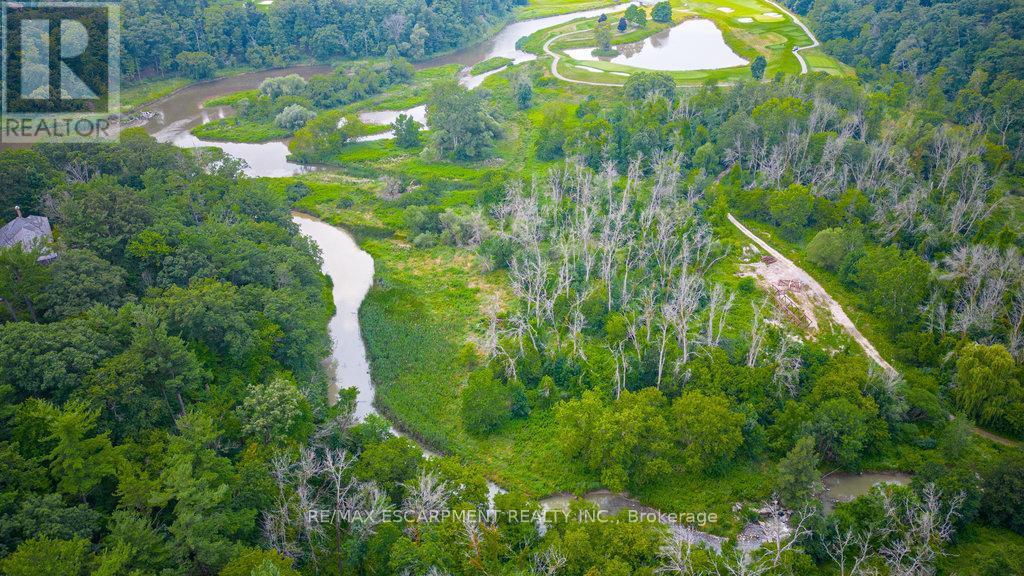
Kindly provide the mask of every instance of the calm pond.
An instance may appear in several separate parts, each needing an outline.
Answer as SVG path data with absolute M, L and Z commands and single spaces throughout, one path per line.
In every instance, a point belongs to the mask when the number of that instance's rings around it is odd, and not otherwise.
M 394 123 L 400 115 L 404 114 L 409 116 L 423 127 L 426 127 L 426 117 L 427 113 L 425 104 L 404 110 L 391 110 L 369 111 L 363 112 L 358 115 L 359 119 L 365 124 L 380 125 L 389 125 Z M 385 132 L 352 138 L 354 141 L 361 142 L 389 139 L 394 137 L 394 131 L 390 130 Z M 339 123 L 339 127 L 345 124 L 344 117 Z
M 908 485 L 912 479 L 912 475 L 901 472 L 870 472 L 861 474 L 847 473 L 835 473 L 827 475 L 822 479 L 826 490 L 822 495 L 822 500 L 825 512 L 830 513 L 834 507 L 835 503 L 851 501 L 857 497 L 866 494 L 877 484 L 889 484 Z
M 213 98 L 244 90 L 256 89 L 265 78 L 295 74 L 308 78 L 313 75 L 330 73 L 331 66 L 297 66 L 250 73 L 189 86 L 143 107 L 141 111 L 153 114 L 142 126 L 160 141 L 172 143 L 182 148 L 217 147 L 247 162 L 245 174 L 255 177 L 273 177 L 290 176 L 315 169 L 289 162 L 286 143 L 280 141 L 255 144 L 243 144 L 203 141 L 190 134 L 191 128 L 231 113 L 228 107 L 203 108 L 203 104 Z M 470 66 L 496 56 L 508 57 L 517 63 L 535 59 L 535 55 L 516 49 L 518 40 L 537 31 L 582 17 L 596 17 L 605 12 L 624 10 L 629 4 L 621 4 L 609 8 L 583 11 L 562 15 L 511 23 L 490 39 L 473 46 L 417 64 L 417 69 L 454 63 Z M 392 123 L 399 113 L 411 114 L 425 125 L 425 107 L 418 107 L 409 110 L 369 112 L 362 116 L 364 122 L 379 124 Z M 465 69 L 460 76 L 460 82 L 470 88 L 476 87 L 489 75 L 497 71 L 470 77 Z M 391 131 L 359 139 L 365 141 L 392 138 Z
M 579 61 L 602 61 L 657 71 L 682 71 L 720 69 L 744 65 L 748 62 L 740 57 L 726 44 L 722 33 L 710 19 L 691 19 L 669 29 L 657 33 L 640 42 L 614 46 L 621 54 L 611 58 L 601 58 L 591 55 L 593 48 L 564 49 L 566 56 Z

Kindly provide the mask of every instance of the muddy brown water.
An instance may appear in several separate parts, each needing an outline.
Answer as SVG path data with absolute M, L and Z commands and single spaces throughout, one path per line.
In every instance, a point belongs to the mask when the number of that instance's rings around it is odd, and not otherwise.
M 827 475 L 822 479 L 826 491 L 821 495 L 825 513 L 831 512 L 836 502 L 848 502 L 859 496 L 866 494 L 875 486 L 879 484 L 887 484 L 908 485 L 912 479 L 912 475 L 905 473 L 904 472 L 873 472 L 857 474 L 853 473 L 835 473 Z
M 311 167 L 289 162 L 287 144 L 281 140 L 255 144 L 247 143 L 210 142 L 201 140 L 189 133 L 194 127 L 233 114 L 229 106 L 204 107 L 206 102 L 214 98 L 245 90 L 256 89 L 266 78 L 296 74 L 308 79 L 312 75 L 330 73 L 331 66 L 294 66 L 285 68 L 248 73 L 188 86 L 140 108 L 139 112 L 151 116 L 140 125 L 159 141 L 170 143 L 183 148 L 216 147 L 246 163 L 246 175 L 261 177 L 284 177 L 311 171 Z
M 216 147 L 246 162 L 246 175 L 257 177 L 282 177 L 308 172 L 316 168 L 289 162 L 287 145 L 283 141 L 249 144 L 204 141 L 190 134 L 192 128 L 215 119 L 225 117 L 231 113 L 229 107 L 203 107 L 207 100 L 244 90 L 255 89 L 265 78 L 295 74 L 307 78 L 313 75 L 331 72 L 331 66 L 295 66 L 244 74 L 188 86 L 152 103 L 142 106 L 139 111 L 153 115 L 140 125 L 161 142 L 168 142 L 184 148 Z M 456 63 L 468 67 L 492 57 L 501 56 L 512 59 L 514 63 L 536 59 L 535 55 L 517 49 L 516 44 L 520 39 L 540 30 L 581 18 L 598 16 L 603 13 L 623 10 L 630 4 L 622 4 L 611 7 L 511 23 L 488 40 L 452 53 L 416 64 L 420 68 Z M 469 88 L 475 88 L 489 75 L 498 71 L 471 77 L 465 69 L 460 75 L 460 81 Z M 419 111 L 415 108 L 410 110 L 373 112 L 381 118 L 396 117 L 400 113 L 415 114 Z M 391 137 L 389 132 L 365 138 L 369 140 Z
M 371 381 L 364 343 L 361 334 L 358 316 L 359 307 L 373 283 L 374 269 L 374 259 L 359 247 L 353 238 L 343 230 L 313 217 L 293 211 L 293 222 L 297 224 L 301 233 L 315 242 L 322 252 L 322 271 L 332 279 L 332 295 L 336 311 L 329 324 L 329 331 L 332 342 L 332 364 L 334 371 L 328 401 L 333 404 L 337 401 L 339 387 L 355 387 L 358 393 L 355 411 L 356 418 L 361 420 L 367 415 L 375 412 L 373 405 L 375 391 Z

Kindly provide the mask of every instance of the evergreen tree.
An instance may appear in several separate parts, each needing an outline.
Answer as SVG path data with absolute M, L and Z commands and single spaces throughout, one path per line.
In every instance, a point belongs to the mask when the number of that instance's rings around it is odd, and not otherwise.
M 750 64 L 751 75 L 756 80 L 761 80 L 764 76 L 767 65 L 766 60 L 763 55 L 758 55 Z
M 794 447 L 777 465 L 776 490 L 782 503 L 790 509 L 799 509 L 813 500 L 821 489 L 821 476 L 817 469 L 819 460 L 815 450 L 815 443 L 814 438 L 806 436 L 797 441 Z
M 396 119 L 392 127 L 395 134 L 395 145 L 401 148 L 414 148 L 420 146 L 420 125 L 411 116 L 404 114 L 400 114 Z

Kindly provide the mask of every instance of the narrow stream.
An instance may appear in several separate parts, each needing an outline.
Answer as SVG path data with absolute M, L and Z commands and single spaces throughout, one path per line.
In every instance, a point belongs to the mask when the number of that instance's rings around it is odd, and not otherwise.
M 374 412 L 374 389 L 370 376 L 365 348 L 358 323 L 358 308 L 373 283 L 374 265 L 372 257 L 360 249 L 352 237 L 340 229 L 307 215 L 293 212 L 293 220 L 302 232 L 320 247 L 323 257 L 323 272 L 332 278 L 334 299 L 337 310 L 329 325 L 332 341 L 333 383 L 330 391 L 331 401 L 336 401 L 339 387 L 355 387 L 357 391 L 355 415 L 361 419 Z M 293 175 L 311 168 L 287 162 L 287 147 L 283 141 L 260 144 L 236 144 L 201 141 L 188 133 L 194 126 L 225 115 L 224 109 L 203 109 L 203 103 L 214 97 L 256 87 L 267 77 L 296 73 L 306 77 L 327 72 L 328 67 L 294 67 L 243 75 L 185 88 L 143 109 L 150 115 L 143 127 L 159 140 L 183 147 L 215 146 L 247 161 L 246 175 L 275 177 Z M 604 12 L 624 10 L 629 4 L 510 24 L 488 42 L 421 64 L 431 66 L 455 62 L 471 65 L 494 56 L 504 56 L 518 62 L 534 59 L 534 55 L 516 49 L 517 40 L 534 32 L 581 17 L 595 17 Z M 590 492 L 583 497 L 611 514 L 626 508 L 646 513 L 658 513 L 626 496 L 605 491 Z M 670 530 L 678 539 L 704 543 L 719 550 L 723 539 L 679 524 L 668 523 Z M 540 500 L 550 510 L 569 504 L 570 495 L 557 494 Z M 488 481 L 488 502 L 493 509 L 494 496 L 505 490 Z M 462 80 L 469 88 L 478 85 L 484 75 L 468 79 L 464 74 Z M 375 112 L 384 120 L 395 112 Z M 437 456 L 421 445 L 427 457 Z
M 329 331 L 332 342 L 331 364 L 334 371 L 329 389 L 329 404 L 337 402 L 339 389 L 355 387 L 357 394 L 354 416 L 360 421 L 370 414 L 379 414 L 374 406 L 375 390 L 370 374 L 365 347 L 361 334 L 358 316 L 359 307 L 373 283 L 374 269 L 374 259 L 359 247 L 353 238 L 342 229 L 300 212 L 292 212 L 292 221 L 299 227 L 300 233 L 314 241 L 320 249 L 322 257 L 322 272 L 332 279 L 332 295 L 336 311 L 329 324 Z M 488 480 L 488 506 L 493 509 L 495 496 L 506 491 Z M 426 458 L 438 457 L 437 453 L 420 444 Z M 392 425 L 392 434 L 401 435 Z
M 343 230 L 310 216 L 297 212 L 292 212 L 293 222 L 298 225 L 301 233 L 314 241 L 320 248 L 323 261 L 322 271 L 333 281 L 332 294 L 336 312 L 329 325 L 329 331 L 332 342 L 332 367 L 334 371 L 329 392 L 329 404 L 337 403 L 339 387 L 355 387 L 358 393 L 354 414 L 359 421 L 374 412 L 373 403 L 375 392 L 371 381 L 365 349 L 359 326 L 358 311 L 362 301 L 372 285 L 374 272 L 374 261 L 368 253 L 360 249 L 352 237 Z

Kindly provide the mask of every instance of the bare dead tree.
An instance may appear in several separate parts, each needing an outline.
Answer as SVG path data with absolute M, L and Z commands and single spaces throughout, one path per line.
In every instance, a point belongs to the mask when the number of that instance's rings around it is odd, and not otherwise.
M 67 162 L 63 165 L 66 179 L 69 183 L 82 183 L 87 182 L 100 174 L 100 170 L 79 159 L 75 159 Z
M 692 576 L 698 573 L 694 571 L 692 555 L 693 549 L 691 543 L 687 541 L 681 544 L 673 543 L 663 546 L 659 554 L 660 563 L 655 569 L 655 574 L 667 574 L 681 576 Z
M 532 564 L 531 569 L 532 573 L 541 576 L 555 576 L 567 563 L 567 558 L 557 547 L 549 546 L 542 551 L 535 553 L 532 558 Z
M 411 535 L 417 542 L 419 538 L 418 522 L 436 519 L 445 508 L 451 493 L 448 483 L 440 478 L 437 474 L 432 472 L 421 472 L 414 482 L 410 482 L 403 485 L 406 491 L 406 496 L 403 502 L 404 509 L 413 515 L 418 520 L 410 526 Z
M 747 360 L 747 366 L 751 367 L 755 366 L 766 336 L 766 330 L 764 314 L 769 305 L 766 298 L 759 303 L 752 302 L 753 316 L 750 333 L 750 345 L 748 349 Z
M 297 548 L 290 535 L 289 528 L 292 523 L 293 512 L 289 492 L 289 488 L 294 464 L 286 454 L 280 454 L 271 458 L 271 475 L 277 488 L 274 511 L 264 512 L 262 520 L 262 530 L 264 539 L 268 545 L 284 555 L 294 558 L 300 555 Z
M 719 345 L 728 315 L 735 298 L 735 293 L 730 292 L 726 298 L 725 291 L 721 284 L 716 283 L 713 287 L 709 295 L 707 305 L 708 314 L 704 339 L 706 346 L 716 347 Z
M 659 390 L 663 375 L 666 357 L 668 337 L 673 324 L 673 319 L 679 316 L 675 301 L 664 303 L 661 308 L 661 313 L 658 318 L 657 324 L 659 344 L 658 363 L 658 369 L 656 386 Z
M 407 185 L 401 178 L 391 175 L 385 175 L 383 179 L 383 187 L 379 189 L 377 196 L 384 200 L 393 200 L 398 198 L 407 191 Z
M 315 567 L 318 562 L 316 551 L 325 537 L 325 531 L 323 525 L 314 519 L 320 509 L 321 493 L 317 484 L 312 481 L 323 471 L 322 464 L 313 449 L 304 446 L 300 451 L 300 455 L 295 475 L 296 483 L 294 489 L 296 496 L 296 511 L 299 517 L 299 524 L 301 538 L 305 543 L 306 556 Z
M 1018 362 L 1024 361 L 1024 285 L 1019 285 L 1012 302 L 1008 316 L 1008 320 L 1009 328 L 1007 340 L 1007 347 L 1010 352 Z
M 943 272 L 939 277 L 956 291 L 952 308 L 950 329 L 966 335 L 969 331 L 980 331 L 990 333 L 994 328 L 998 318 L 1004 315 L 1007 290 L 1024 279 L 1024 260 L 1014 246 L 1002 252 L 996 247 L 980 245 L 962 245 L 953 250 L 941 263 Z
M 681 354 L 679 361 L 684 364 L 690 361 L 690 333 L 704 293 L 704 283 L 702 277 L 689 273 L 684 268 L 677 281 L 677 287 L 674 293 L 672 309 L 674 314 L 670 319 L 672 323 Z
M 965 496 L 962 491 L 943 502 L 941 493 L 932 482 L 925 486 L 919 499 L 906 492 L 895 495 L 888 491 L 883 492 L 882 501 L 888 531 L 886 540 L 880 547 L 878 553 L 884 560 L 890 574 L 894 576 L 929 576 L 935 573 L 935 563 L 938 557 L 945 555 L 944 544 L 950 541 L 955 531 L 955 521 L 960 515 Z
M 483 353 L 484 357 L 488 360 L 496 357 L 499 339 L 499 324 L 498 313 L 500 312 L 501 304 L 499 298 L 495 295 L 490 295 L 484 299 L 482 309 L 485 325 L 483 334 L 477 340 L 477 344 Z
M 800 356 L 789 354 L 790 338 L 783 334 L 774 358 L 775 368 L 773 375 L 773 383 L 776 387 L 777 396 L 781 398 L 787 397 L 794 398 L 799 394 L 799 377 L 803 362 Z
M 352 534 L 359 540 L 364 541 L 375 533 L 376 529 L 385 519 L 385 515 L 391 510 L 392 506 L 386 494 L 374 481 L 360 484 L 352 509 L 356 512 L 351 523 Z
M 939 290 L 934 290 L 928 301 L 920 307 L 919 311 L 924 319 L 926 329 L 932 333 L 941 335 L 947 333 L 948 304 Z
M 333 506 L 331 515 L 334 526 L 334 539 L 336 560 L 339 574 L 344 574 L 344 568 L 342 547 L 343 537 L 342 517 L 353 509 L 352 495 L 358 486 L 358 482 L 351 476 L 351 469 L 356 461 L 340 448 L 334 450 L 325 450 L 322 455 L 319 469 L 328 479 L 329 500 Z
M 877 576 L 878 570 L 869 564 L 873 555 L 872 542 L 874 531 L 871 527 L 863 532 L 856 532 L 852 529 L 841 531 L 837 523 L 832 528 L 832 533 L 825 535 L 820 535 L 819 539 L 826 553 L 839 568 L 839 576 Z
M 782 555 L 793 548 L 806 537 L 811 534 L 810 527 L 811 522 L 817 513 L 815 509 L 809 506 L 790 513 L 782 506 L 777 497 L 773 497 L 762 509 L 768 517 L 767 521 L 762 521 L 761 526 L 767 539 L 765 557 L 772 568 L 779 566 L 782 560 Z

